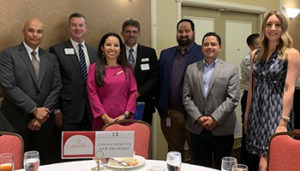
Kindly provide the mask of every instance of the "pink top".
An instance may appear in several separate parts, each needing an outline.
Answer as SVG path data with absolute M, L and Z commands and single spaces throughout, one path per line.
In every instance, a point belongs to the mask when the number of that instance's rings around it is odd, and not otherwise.
M 127 111 L 133 114 L 135 113 L 136 98 L 136 94 L 137 88 L 136 82 L 132 69 L 126 68 L 127 78 L 126 78 L 121 66 L 107 67 L 106 65 L 105 69 L 104 86 L 100 87 L 96 85 L 95 78 L 95 69 L 96 63 L 90 65 L 87 80 L 87 86 L 88 96 L 90 103 L 91 108 L 93 115 L 93 130 L 101 130 L 105 123 L 100 116 L 106 113 L 112 118 L 115 118 L 121 115 Z

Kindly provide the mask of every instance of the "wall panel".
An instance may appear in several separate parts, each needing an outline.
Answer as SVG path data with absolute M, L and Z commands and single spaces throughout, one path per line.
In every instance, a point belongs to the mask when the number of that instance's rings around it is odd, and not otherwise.
M 148 46 L 152 45 L 151 44 L 151 0 L 20 0 L 0 0 L 0 12 L 1 10 L 0 21 L 1 25 L 0 30 L 0 50 L 17 44 L 23 40 L 22 30 L 24 22 L 28 19 L 34 17 L 41 19 L 44 24 L 45 34 L 44 40 L 42 44 L 43 48 L 47 49 L 52 45 L 65 40 L 69 37 L 67 28 L 68 18 L 69 15 L 74 12 L 78 12 L 82 13 L 86 16 L 87 20 L 88 31 L 86 41 L 96 48 L 100 39 L 105 32 L 116 32 L 120 34 L 122 22 L 128 18 L 133 18 L 138 20 L 141 25 L 141 33 L 140 42 Z

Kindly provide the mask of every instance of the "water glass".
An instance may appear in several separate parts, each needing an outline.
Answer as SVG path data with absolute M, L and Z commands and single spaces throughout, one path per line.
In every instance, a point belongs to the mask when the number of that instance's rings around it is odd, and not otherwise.
M 4 153 L 0 154 L 0 171 L 13 171 L 14 169 L 14 164 L 13 155 L 10 153 Z
M 232 171 L 248 171 L 248 169 L 247 165 L 243 164 L 236 164 L 238 165 L 234 165 L 232 168 Z
M 167 167 L 168 171 L 180 171 L 181 165 L 181 153 L 176 151 L 171 151 L 167 153 Z
M 221 171 L 232 171 L 232 167 L 235 165 L 237 165 L 237 159 L 233 157 L 223 157 L 222 160 Z
M 24 167 L 25 171 L 37 171 L 39 167 L 40 164 L 39 153 L 38 151 L 28 151 L 24 153 Z

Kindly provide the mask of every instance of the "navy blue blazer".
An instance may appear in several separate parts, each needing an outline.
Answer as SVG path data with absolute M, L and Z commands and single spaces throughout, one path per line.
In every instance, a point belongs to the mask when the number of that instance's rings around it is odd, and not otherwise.
M 157 100 L 157 107 L 160 117 L 162 118 L 167 111 L 169 106 L 171 89 L 171 82 L 173 63 L 176 53 L 178 46 L 175 46 L 170 48 L 166 49 L 161 52 L 159 61 L 160 77 L 159 84 L 160 88 L 160 92 Z M 186 112 L 184 109 L 182 102 L 183 86 L 183 82 L 187 66 L 198 61 L 202 60 L 204 57 L 203 52 L 202 54 L 201 46 L 195 43 L 194 42 L 193 46 L 190 51 L 186 64 L 185 63 L 184 74 L 183 73 L 182 76 L 179 86 L 179 102 L 180 100 L 182 110 L 185 116 L 186 116 Z

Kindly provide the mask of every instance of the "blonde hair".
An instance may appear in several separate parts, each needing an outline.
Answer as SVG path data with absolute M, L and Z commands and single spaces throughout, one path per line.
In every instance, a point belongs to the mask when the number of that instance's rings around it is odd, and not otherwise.
M 265 35 L 265 29 L 267 21 L 270 16 L 274 15 L 279 19 L 281 23 L 281 27 L 282 31 L 277 50 L 278 52 L 278 59 L 285 60 L 287 59 L 287 51 L 291 48 L 292 48 L 293 43 L 292 39 L 289 34 L 287 30 L 288 30 L 288 25 L 286 17 L 279 11 L 270 11 L 264 18 L 263 20 L 260 37 L 260 48 L 259 52 L 255 55 L 255 60 L 258 61 L 262 61 L 266 59 L 268 54 L 268 40 L 266 36 Z

